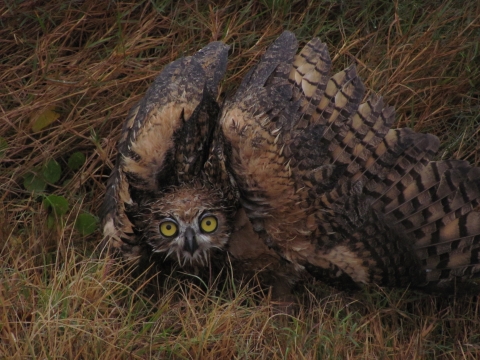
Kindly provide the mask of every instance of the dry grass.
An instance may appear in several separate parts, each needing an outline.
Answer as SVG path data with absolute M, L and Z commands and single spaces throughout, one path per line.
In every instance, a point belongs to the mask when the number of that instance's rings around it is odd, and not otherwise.
M 0 8 L 0 199 L 0 359 L 119 359 L 123 358 L 222 359 L 312 359 L 317 358 L 474 359 L 480 357 L 480 303 L 477 297 L 444 299 L 407 291 L 370 289 L 355 294 L 341 293 L 320 284 L 310 284 L 299 294 L 301 305 L 296 317 L 277 314 L 270 300 L 254 286 L 244 287 L 228 281 L 206 289 L 186 280 L 170 279 L 158 300 L 152 301 L 132 283 L 118 263 L 98 259 L 91 254 L 101 238 L 99 230 L 83 238 L 73 226 L 80 213 L 97 213 L 104 192 L 122 122 L 129 108 L 142 96 L 155 75 L 170 61 L 195 51 L 212 40 L 222 40 L 232 45 L 229 68 L 222 91 L 229 94 L 266 48 L 284 28 L 294 31 L 302 43 L 317 35 L 328 44 L 337 70 L 355 61 L 367 87 L 385 96 L 386 102 L 396 106 L 399 125 L 434 133 L 443 141 L 441 157 L 466 159 L 480 165 L 478 138 L 480 129 L 480 72 L 479 67 L 480 5 L 474 1 L 415 1 L 393 2 L 377 0 L 346 2 L 284 1 L 280 0 L 199 2 L 153 1 L 7 1 Z M 53 158 L 62 166 L 61 179 L 41 194 L 32 194 L 23 187 L 23 176 L 34 171 Z M 41 202 L 46 193 L 65 197 L 71 206 L 55 227 L 48 226 L 48 213 Z M 32 131 L 32 123 L 47 109 L 52 109 L 61 116 L 41 131 Z M 68 157 L 77 150 L 86 154 L 86 163 L 76 172 L 67 168 Z

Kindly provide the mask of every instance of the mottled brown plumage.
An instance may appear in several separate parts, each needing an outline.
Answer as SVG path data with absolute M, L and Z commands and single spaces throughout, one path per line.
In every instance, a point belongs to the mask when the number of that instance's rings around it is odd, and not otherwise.
M 227 46 L 213 42 L 193 56 L 179 59 L 165 68 L 144 97 L 131 111 L 123 128 L 116 165 L 109 180 L 104 205 L 104 231 L 106 240 L 129 257 L 149 258 L 154 254 L 173 259 L 181 265 L 206 265 L 215 249 L 228 249 L 235 274 L 248 277 L 261 270 L 263 281 L 276 287 L 277 297 L 307 271 L 321 279 L 338 283 L 373 283 L 381 285 L 445 288 L 459 280 L 480 276 L 480 228 L 480 169 L 458 160 L 432 161 L 439 147 L 438 139 L 432 135 L 416 133 L 409 129 L 391 129 L 395 117 L 394 108 L 384 106 L 381 96 L 372 96 L 364 101 L 365 89 L 353 66 L 330 77 L 331 60 L 325 44 L 314 38 L 296 56 L 297 42 L 293 34 L 285 32 L 267 51 L 258 65 L 249 72 L 233 97 L 224 105 L 219 127 L 217 121 L 219 107 L 215 100 L 218 84 L 225 71 Z M 238 197 L 250 221 L 246 221 L 242 210 L 236 214 Z
M 409 129 L 391 129 L 395 115 L 394 108 L 384 106 L 381 96 L 372 96 L 364 101 L 365 89 L 353 66 L 330 77 L 330 58 L 326 46 L 317 39 L 311 40 L 297 56 L 297 40 L 292 33 L 284 32 L 271 46 L 258 64 L 246 76 L 235 95 L 223 108 L 220 124 L 224 138 L 227 164 L 238 186 L 242 204 L 255 230 L 268 246 L 293 265 L 297 271 L 307 270 L 320 278 L 339 282 L 374 283 L 381 285 L 444 288 L 459 280 L 480 276 L 480 213 L 477 208 L 480 198 L 480 169 L 456 160 L 432 161 L 440 143 L 434 135 L 416 133 Z
M 115 166 L 108 182 L 104 206 L 104 232 L 106 242 L 119 249 L 126 257 L 135 258 L 141 256 L 148 258 L 154 253 L 167 257 L 172 257 L 182 265 L 207 265 L 212 249 L 224 247 L 231 233 L 235 211 L 235 191 L 227 174 L 222 173 L 224 164 L 210 151 L 219 113 L 219 107 L 216 101 L 218 85 L 226 69 L 228 45 L 215 41 L 190 57 L 181 58 L 166 66 L 148 90 L 144 98 L 132 108 L 124 125 L 118 145 L 118 154 Z

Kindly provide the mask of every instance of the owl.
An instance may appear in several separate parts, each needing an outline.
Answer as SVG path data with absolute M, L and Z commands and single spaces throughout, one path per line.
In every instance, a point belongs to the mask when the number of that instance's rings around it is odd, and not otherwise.
M 238 188 L 241 203 L 256 233 L 269 250 L 273 250 L 290 267 L 285 274 L 307 272 L 320 279 L 339 285 L 363 284 L 438 289 L 447 289 L 456 283 L 480 275 L 480 169 L 460 160 L 433 161 L 440 144 L 434 135 L 417 133 L 407 128 L 391 128 L 395 118 L 394 108 L 384 105 L 382 97 L 373 95 L 364 100 L 365 88 L 354 65 L 330 77 L 331 60 L 326 45 L 318 39 L 311 40 L 297 55 L 297 40 L 291 32 L 284 32 L 267 50 L 258 64 L 246 75 L 234 96 L 225 103 L 220 118 L 224 161 Z M 248 253 L 251 238 L 236 239 L 244 253 Z
M 224 248 L 231 234 L 236 208 L 236 190 L 232 185 L 223 160 L 216 157 L 217 153 L 212 152 L 218 119 L 219 107 L 216 101 L 218 86 L 226 70 L 228 46 L 220 42 L 213 42 L 190 57 L 183 57 L 166 66 L 143 97 L 131 110 L 123 126 L 115 166 L 108 181 L 103 207 L 103 229 L 106 243 L 119 250 L 127 258 L 132 259 L 158 257 L 162 260 L 171 259 L 181 266 L 205 267 L 216 250 Z

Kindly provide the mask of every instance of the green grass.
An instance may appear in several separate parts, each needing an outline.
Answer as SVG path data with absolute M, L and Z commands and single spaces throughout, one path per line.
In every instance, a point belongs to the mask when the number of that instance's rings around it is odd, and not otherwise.
M 267 47 L 285 28 L 294 32 L 302 45 L 316 35 L 328 44 L 337 71 L 355 62 L 367 88 L 384 96 L 385 102 L 396 107 L 398 125 L 439 136 L 443 144 L 438 158 L 459 158 L 479 166 L 480 92 L 479 44 L 480 32 L 480 5 L 473 1 L 412 1 L 396 2 L 376 0 L 358 1 L 224 1 L 214 2 L 140 1 L 136 2 L 50 1 L 8 1 L 0 6 L 0 264 L 0 359 L 148 359 L 323 359 L 327 358 L 474 359 L 480 356 L 480 303 L 477 297 L 436 297 L 406 290 L 366 289 L 357 293 L 340 292 L 318 282 L 299 287 L 296 315 L 282 314 L 274 302 L 253 281 L 249 285 L 214 280 L 206 287 L 187 277 L 168 279 L 159 297 L 151 298 L 139 282 L 134 282 L 122 265 L 100 255 L 96 248 L 102 238 L 100 230 L 83 237 L 74 226 L 80 213 L 97 214 L 116 152 L 115 145 L 128 109 L 142 97 L 152 80 L 166 64 L 183 55 L 189 55 L 211 41 L 221 40 L 231 45 L 228 71 L 220 92 L 230 94 Z M 62 167 L 59 180 L 47 185 L 43 194 L 33 194 L 24 188 L 24 176 L 54 159 Z M 55 226 L 51 226 L 51 211 L 43 203 L 47 195 L 63 196 L 70 206 Z M 50 108 L 60 116 L 49 125 L 34 132 L 31 127 Z M 69 158 L 76 152 L 84 153 L 85 160 L 75 172 L 69 168 Z

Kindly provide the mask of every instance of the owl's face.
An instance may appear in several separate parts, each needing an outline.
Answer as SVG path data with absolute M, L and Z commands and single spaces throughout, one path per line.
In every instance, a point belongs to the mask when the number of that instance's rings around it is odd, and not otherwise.
M 213 248 L 223 248 L 229 239 L 232 227 L 228 212 L 223 203 L 221 193 L 199 185 L 175 187 L 167 193 L 161 195 L 158 199 L 148 204 L 147 209 L 148 215 L 145 219 L 147 243 L 152 247 L 152 251 L 158 253 L 165 253 L 167 257 L 172 256 L 176 257 L 181 267 L 188 264 L 195 265 L 205 265 L 209 263 L 209 251 Z

